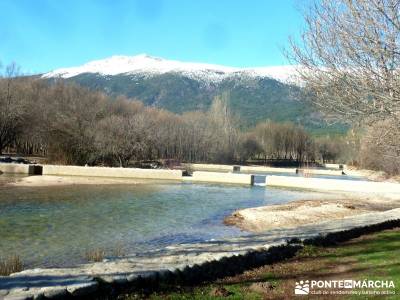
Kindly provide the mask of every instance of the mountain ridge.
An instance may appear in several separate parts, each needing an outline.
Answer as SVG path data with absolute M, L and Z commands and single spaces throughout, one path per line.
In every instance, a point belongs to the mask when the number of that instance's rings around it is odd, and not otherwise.
M 204 111 L 209 108 L 215 96 L 225 93 L 229 94 L 230 107 L 240 118 L 244 127 L 254 126 L 258 122 L 268 119 L 279 122 L 290 122 L 301 125 L 310 131 L 324 133 L 328 132 L 341 133 L 345 131 L 342 125 L 329 127 L 326 123 L 301 92 L 301 84 L 294 84 L 292 80 L 295 70 L 295 66 L 258 68 L 238 68 L 215 65 L 183 62 L 167 60 L 142 54 L 133 57 L 125 56 L 116 56 L 103 60 L 93 61 L 78 67 L 60 69 L 41 75 L 48 80 L 60 78 L 68 82 L 74 82 L 94 90 L 98 90 L 114 96 L 124 95 L 130 98 L 142 101 L 145 105 L 161 108 L 177 113 L 198 110 Z
M 116 55 L 104 59 L 91 61 L 81 66 L 57 69 L 42 75 L 43 78 L 53 78 L 55 77 L 68 78 L 74 77 L 86 73 L 90 73 L 104 75 L 117 75 L 124 74 L 128 75 L 139 74 L 163 74 L 173 72 L 182 73 L 195 79 L 214 81 L 220 81 L 228 77 L 239 75 L 246 75 L 252 77 L 267 77 L 284 82 L 286 82 L 294 75 L 296 66 L 287 65 L 283 66 L 259 67 L 247 67 L 243 68 L 226 66 L 214 64 L 191 62 L 185 62 L 173 60 L 168 60 L 163 58 L 151 56 L 147 54 L 140 54 L 135 56 L 130 56 Z

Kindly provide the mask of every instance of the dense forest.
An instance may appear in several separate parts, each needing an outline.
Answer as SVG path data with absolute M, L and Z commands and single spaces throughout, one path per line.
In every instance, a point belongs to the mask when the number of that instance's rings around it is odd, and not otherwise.
M 301 163 L 319 160 L 334 161 L 340 157 L 343 141 L 323 138 L 315 139 L 302 127 L 289 123 L 278 123 L 266 120 L 245 131 L 241 130 L 239 117 L 231 112 L 228 93 L 215 97 L 208 111 L 196 111 L 177 114 L 158 108 L 144 106 L 142 102 L 121 96 L 114 97 L 100 92 L 95 92 L 76 84 L 59 81 L 50 82 L 39 79 L 18 76 L 16 65 L 10 65 L 0 80 L 0 151 L 5 153 L 15 152 L 20 155 L 42 155 L 50 162 L 66 164 L 89 165 L 128 166 L 139 161 L 167 159 L 191 162 L 245 163 L 250 160 L 266 162 L 272 160 L 281 160 Z

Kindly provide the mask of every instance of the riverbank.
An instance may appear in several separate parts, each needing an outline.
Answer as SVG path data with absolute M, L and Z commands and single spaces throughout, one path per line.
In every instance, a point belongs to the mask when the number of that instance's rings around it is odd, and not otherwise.
M 194 286 L 179 286 L 165 285 L 149 292 L 144 290 L 133 293 L 126 293 L 119 298 L 126 300 L 141 299 L 198 299 L 220 297 L 227 299 L 290 299 L 295 297 L 294 291 L 297 282 L 308 280 L 356 280 L 375 279 L 394 283 L 394 288 L 359 289 L 327 288 L 311 288 L 309 292 L 319 299 L 348 299 L 349 295 L 343 294 L 347 292 L 366 292 L 374 290 L 378 293 L 376 297 L 382 296 L 386 299 L 397 299 L 400 289 L 400 258 L 397 250 L 400 246 L 400 228 L 365 235 L 330 247 L 307 246 L 299 251 L 295 256 L 284 261 L 266 265 L 246 271 L 238 275 L 225 277 L 206 284 Z M 323 291 L 337 293 L 330 295 L 322 296 Z
M 372 181 L 384 182 L 395 183 L 400 183 L 400 175 L 392 176 L 382 171 L 369 170 L 365 169 L 359 169 L 355 167 L 346 167 L 345 172 L 347 175 L 361 177 L 365 178 Z
M 284 227 L 293 228 L 298 226 L 316 223 L 329 220 L 335 220 L 339 221 L 346 217 L 365 214 L 375 212 L 380 212 L 400 207 L 400 200 L 387 199 L 383 197 L 368 197 L 354 196 L 354 198 L 347 197 L 341 200 L 342 195 L 338 195 L 338 199 L 314 200 L 306 200 L 294 201 L 287 204 L 266 206 L 242 209 L 236 211 L 224 219 L 224 224 L 229 225 L 236 226 L 243 230 L 253 232 L 261 232 Z
M 5 184 L 11 187 L 48 187 L 55 186 L 78 185 L 103 185 L 126 184 L 139 184 L 145 182 L 142 180 L 138 180 L 126 178 L 115 178 L 95 177 L 73 176 L 64 176 L 41 175 L 35 176 L 17 177 L 13 180 Z
M 282 228 L 271 230 L 265 233 L 248 235 L 235 238 L 216 240 L 195 244 L 182 244 L 159 249 L 140 255 L 128 255 L 124 258 L 114 259 L 107 259 L 101 262 L 83 265 L 73 268 L 31 269 L 0 278 L 0 295 L 7 299 L 27 299 L 45 297 L 50 298 L 74 296 L 86 296 L 95 293 L 104 285 L 110 285 L 114 288 L 128 286 L 135 287 L 147 280 L 152 284 L 161 278 L 181 278 L 183 274 L 193 277 L 189 274 L 213 274 L 226 271 L 228 267 L 243 269 L 246 259 L 253 267 L 255 262 L 263 263 L 267 259 L 276 259 L 283 251 L 272 251 L 272 254 L 268 254 L 268 248 L 272 250 L 274 246 L 283 245 L 289 240 L 295 239 L 300 240 L 320 237 L 321 232 L 325 234 L 354 229 L 357 234 L 359 228 L 363 227 L 380 229 L 385 223 L 384 228 L 391 228 L 399 226 L 400 209 L 393 209 L 388 211 L 345 217 L 340 222 L 334 221 L 328 221 L 292 228 Z M 398 220 L 396 221 L 386 222 L 390 220 Z M 340 238 L 344 234 L 339 234 Z
M 39 297 L 43 295 L 49 298 L 60 296 L 83 296 L 97 291 L 105 284 L 116 286 L 134 285 L 146 278 L 152 281 L 172 275 L 179 277 L 183 272 L 187 276 L 197 276 L 192 274 L 199 274 L 199 269 L 209 266 L 213 270 L 217 267 L 223 270 L 229 260 L 241 259 L 254 251 L 263 253 L 272 247 L 285 244 L 288 239 L 305 239 L 328 233 L 399 219 L 400 210 L 393 199 L 363 198 L 356 197 L 352 200 L 339 193 L 332 193 L 328 195 L 339 199 L 325 199 L 325 195 L 320 195 L 326 200 L 317 200 L 313 202 L 301 201 L 289 203 L 286 208 L 282 206 L 267 217 L 262 210 L 257 219 L 264 220 L 278 215 L 280 221 L 293 220 L 300 215 L 304 217 L 302 221 L 297 220 L 295 224 L 285 223 L 276 224 L 272 227 L 249 229 L 257 232 L 231 238 L 218 238 L 204 242 L 182 243 L 166 247 L 154 247 L 149 251 L 130 253 L 123 257 L 108 257 L 102 261 L 68 268 L 36 268 L 13 274 L 8 277 L 0 277 L 0 296 L 20 297 Z M 138 179 L 98 177 L 87 177 L 56 175 L 44 175 L 19 178 L 16 182 L 38 186 L 49 186 L 49 182 L 55 185 L 81 184 L 84 182 L 95 185 L 107 182 L 111 184 L 126 183 L 138 183 Z M 134 215 L 125 210 L 114 218 L 109 219 L 106 230 L 99 230 L 99 219 L 104 216 L 109 216 L 113 210 L 107 208 L 96 215 L 94 226 L 85 225 L 85 230 L 72 230 L 65 235 L 71 238 L 71 231 L 79 234 L 72 240 L 76 240 L 89 228 L 95 228 L 99 231 L 107 232 L 110 237 L 108 225 L 116 223 L 125 215 L 134 220 Z M 179 220 L 176 209 L 169 207 L 167 202 L 156 206 L 162 213 L 171 212 L 167 220 Z M 196 194 L 205 193 L 200 189 L 190 193 L 190 197 L 179 203 L 182 206 L 186 205 L 193 206 L 189 202 Z M 258 203 L 253 200 L 259 197 L 250 196 L 253 201 L 243 206 L 234 206 L 225 215 L 238 207 L 249 207 L 273 202 Z M 221 202 L 221 193 L 213 191 L 212 195 L 218 195 L 205 206 L 209 210 L 212 203 Z M 262 187 L 246 188 L 245 190 L 266 194 Z M 78 171 L 103 170 L 86 167 L 79 167 Z M 190 230 L 199 224 L 204 225 L 203 218 L 192 226 Z M 133 193 L 120 203 L 125 203 L 137 193 Z M 272 195 L 281 189 L 271 189 L 268 194 Z M 68 169 L 68 173 L 72 168 L 57 168 L 57 172 Z M 160 196 L 170 201 L 163 190 Z M 140 221 L 136 227 L 141 228 L 145 222 Z M 193 213 L 187 213 L 186 216 L 193 220 Z M 155 220 L 154 214 L 144 220 Z M 74 214 L 73 224 L 80 219 Z M 204 203 L 204 197 L 195 203 Z M 135 201 L 142 206 L 145 201 Z M 234 187 L 236 196 L 239 187 Z M 202 185 L 182 185 L 192 187 Z M 57 210 L 65 214 L 66 210 Z M 220 185 L 210 186 L 214 189 Z M 84 205 L 78 211 L 83 211 Z M 100 206 L 97 201 L 95 207 Z M 90 203 L 89 200 L 81 203 Z M 347 185 L 354 184 L 349 181 Z M 54 226 L 54 222 L 48 224 Z M 86 239 L 91 239 L 93 235 Z

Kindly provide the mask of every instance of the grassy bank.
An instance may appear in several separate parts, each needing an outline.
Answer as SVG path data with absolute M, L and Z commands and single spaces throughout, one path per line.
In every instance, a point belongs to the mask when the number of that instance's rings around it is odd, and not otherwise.
M 394 280 L 396 295 L 387 297 L 384 299 L 396 299 L 400 291 L 400 229 L 393 229 L 361 236 L 335 246 L 328 247 L 308 245 L 298 252 L 296 256 L 286 261 L 254 269 L 233 277 L 227 277 L 209 284 L 192 287 L 163 286 L 161 291 L 145 294 L 131 294 L 123 296 L 125 300 L 146 298 L 155 299 L 279 299 L 289 299 L 294 297 L 294 290 L 295 282 L 308 279 L 313 280 L 342 280 L 346 279 L 361 280 Z M 366 296 L 341 296 L 335 295 L 326 296 L 314 295 L 309 298 L 322 299 L 365 299 Z M 394 289 L 374 289 L 376 290 L 392 290 Z

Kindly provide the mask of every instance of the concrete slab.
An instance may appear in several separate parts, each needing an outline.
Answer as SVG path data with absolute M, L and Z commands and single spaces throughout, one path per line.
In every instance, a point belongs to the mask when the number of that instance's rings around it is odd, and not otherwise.
M 364 193 L 381 194 L 393 194 L 400 195 L 400 184 L 396 183 L 380 182 L 363 181 L 331 179 L 315 178 L 294 177 L 288 176 L 275 176 L 271 175 L 266 177 L 266 185 L 271 186 L 317 190 L 331 191 L 350 192 Z
M 218 183 L 237 184 L 254 185 L 254 176 L 249 174 L 229 173 L 208 172 L 204 171 L 195 171 L 189 179 L 185 179 L 194 182 L 213 182 Z
M 122 168 L 100 167 L 69 166 L 55 165 L 43 165 L 43 175 L 74 176 L 110 177 L 123 178 L 157 179 L 168 180 L 181 180 L 182 176 L 182 171 L 180 170 L 146 169 L 132 168 Z

